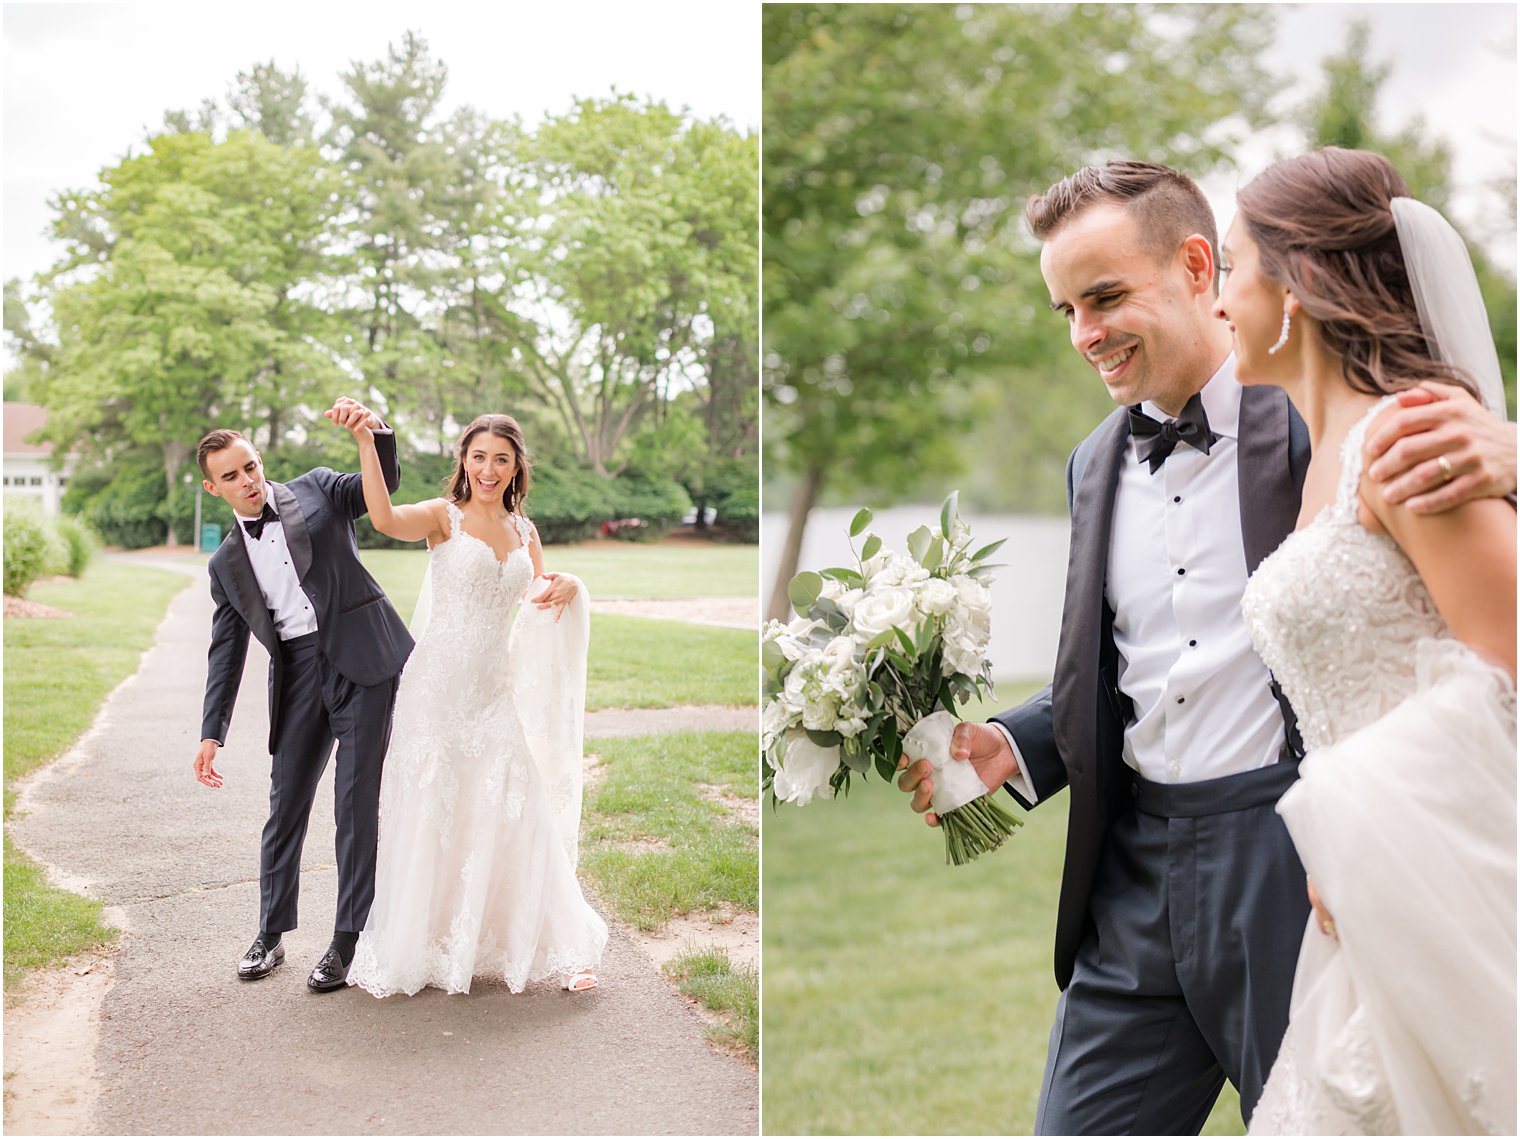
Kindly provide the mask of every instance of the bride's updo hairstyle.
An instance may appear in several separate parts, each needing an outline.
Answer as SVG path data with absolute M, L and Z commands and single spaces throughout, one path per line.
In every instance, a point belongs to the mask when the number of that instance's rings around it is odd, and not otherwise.
M 473 495 L 464 464 L 471 442 L 480 432 L 487 432 L 504 440 L 510 444 L 516 460 L 516 471 L 503 499 L 506 509 L 511 512 L 518 512 L 531 484 L 531 463 L 520 424 L 512 416 L 503 414 L 486 414 L 476 418 L 462 432 L 456 448 L 456 469 L 446 481 L 446 495 L 449 500 L 458 503 L 468 502 Z
M 1421 324 L 1390 206 L 1392 198 L 1411 196 L 1407 183 L 1387 159 L 1372 152 L 1331 147 L 1271 165 L 1237 194 L 1237 209 L 1258 248 L 1262 273 L 1288 286 L 1306 313 L 1320 323 L 1324 344 L 1340 358 L 1345 381 L 1356 391 L 1376 395 L 1389 394 L 1427 379 L 1456 384 L 1475 394 L 1475 385 L 1455 368 L 1433 360 Z

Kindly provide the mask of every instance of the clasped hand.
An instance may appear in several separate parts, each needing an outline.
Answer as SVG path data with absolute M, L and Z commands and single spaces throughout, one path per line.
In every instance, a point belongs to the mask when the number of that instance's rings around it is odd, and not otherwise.
M 339 426 L 349 430 L 360 443 L 371 440 L 373 429 L 381 426 L 381 420 L 375 413 L 356 400 L 350 397 L 340 397 L 329 410 L 325 412 L 324 416 Z

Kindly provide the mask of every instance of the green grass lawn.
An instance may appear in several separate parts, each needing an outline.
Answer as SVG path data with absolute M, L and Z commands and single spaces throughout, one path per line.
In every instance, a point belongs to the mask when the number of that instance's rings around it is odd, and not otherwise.
M 903 794 L 872 775 L 841 800 L 816 800 L 805 807 L 762 805 L 764 886 L 762 1035 L 765 1082 L 762 1125 L 765 1134 L 1028 1134 L 1032 1131 L 1050 1027 L 1058 994 L 1053 974 L 1053 936 L 1066 830 L 1066 795 L 1032 813 L 1001 849 L 961 868 L 944 865 L 942 838 L 912 813 Z M 1203 1133 L 1243 1134 L 1236 1095 L 1228 1086 Z M 1026 697 L 1033 686 L 1000 684 L 1000 708 Z
M 758 909 L 759 882 L 756 827 L 737 817 L 719 801 L 719 794 L 753 801 L 758 795 L 754 775 L 755 732 L 685 732 L 587 741 L 587 750 L 596 753 L 606 771 L 597 786 L 586 793 L 579 867 L 620 920 L 645 929 L 658 929 L 674 915 L 727 907 L 754 912 Z
M 758 971 L 752 967 L 735 968 L 724 949 L 702 949 L 684 952 L 665 965 L 665 971 L 679 981 L 681 991 L 724 1017 L 721 1023 L 709 1027 L 708 1036 L 718 1042 L 737 1044 L 754 1060 L 758 1058 Z
M 648 545 L 608 541 L 567 546 L 550 546 L 545 552 L 545 566 L 551 572 L 569 572 L 581 578 L 592 598 L 758 597 L 758 552 L 754 545 Z M 362 561 L 380 583 L 403 616 L 409 618 L 416 601 L 426 563 L 426 552 L 420 545 L 412 550 L 362 550 Z
M 587 709 L 614 707 L 654 708 L 698 704 L 753 705 L 759 697 L 757 632 L 707 627 L 641 617 L 592 613 L 587 688 Z
M 29 592 L 33 600 L 73 613 L 69 619 L 5 619 L 4 732 L 5 814 L 8 819 L 14 802 L 12 781 L 61 754 L 89 726 L 108 693 L 135 671 L 173 597 L 191 584 L 190 578 L 172 572 L 97 560 L 77 582 L 38 585 Z M 9 1000 L 28 970 L 52 966 L 72 954 L 113 939 L 116 931 L 100 923 L 101 904 L 48 886 L 41 870 L 13 848 L 8 836 L 4 844 L 4 989 Z

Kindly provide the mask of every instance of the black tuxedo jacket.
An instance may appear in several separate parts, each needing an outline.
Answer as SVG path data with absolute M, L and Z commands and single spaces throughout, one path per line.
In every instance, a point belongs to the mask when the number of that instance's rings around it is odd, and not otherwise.
M 366 512 L 360 475 L 317 468 L 285 484 L 270 482 L 272 504 L 280 519 L 300 585 L 316 613 L 320 649 L 333 666 L 354 684 L 367 687 L 392 678 L 401 671 L 414 643 L 398 613 L 359 559 L 353 523 Z M 269 749 L 273 753 L 279 725 L 282 660 L 272 614 L 261 593 L 237 522 L 208 563 L 214 608 L 201 738 L 225 741 L 244 666 L 250 632 L 269 650 Z M 393 493 L 400 481 L 394 434 L 376 434 L 375 439 L 387 486 Z
M 1026 772 L 1042 804 L 1064 786 L 1070 786 L 1070 819 L 1055 938 L 1055 974 L 1062 990 L 1069 984 L 1106 835 L 1111 821 L 1131 806 L 1130 769 L 1122 757 L 1122 737 L 1131 712 L 1117 686 L 1118 664 L 1112 633 L 1113 615 L 1104 597 L 1118 477 L 1129 437 L 1127 410 L 1115 410 L 1073 453 L 1067 469 L 1067 492 L 1072 524 L 1063 616 L 1053 683 L 1022 706 L 994 717 L 1017 741 Z M 1250 573 L 1294 528 L 1309 454 L 1308 432 L 1280 388 L 1248 387 L 1242 391 L 1237 454 L 1241 536 Z M 1294 727 L 1285 704 L 1290 734 Z

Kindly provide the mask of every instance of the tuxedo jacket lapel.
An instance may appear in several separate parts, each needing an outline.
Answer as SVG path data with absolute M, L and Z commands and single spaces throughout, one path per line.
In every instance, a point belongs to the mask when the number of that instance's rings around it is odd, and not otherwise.
M 226 572 L 237 599 L 237 606 L 255 637 L 272 651 L 278 640 L 272 617 L 258 585 L 241 531 L 241 523 L 234 520 L 235 531 L 229 535 L 224 544 L 227 548 Z
M 312 565 L 313 549 L 304 513 L 294 492 L 285 484 L 270 482 L 276 512 L 279 516 L 298 580 L 304 581 Z
M 1104 629 L 1107 622 L 1106 577 L 1120 464 L 1126 455 L 1129 430 L 1123 413 L 1112 416 L 1107 429 L 1094 438 L 1094 445 L 1084 469 L 1073 468 L 1072 528 L 1062 630 L 1058 648 L 1052 694 L 1054 706 L 1062 710 L 1055 722 L 1056 740 L 1075 783 L 1097 754 L 1097 723 L 1098 671 L 1103 652 Z
M 1242 392 L 1239 420 L 1237 463 L 1242 535 L 1248 573 L 1253 572 L 1264 558 L 1273 552 L 1295 525 L 1300 503 L 1300 494 L 1307 463 L 1307 434 L 1301 421 L 1292 415 L 1290 402 L 1279 388 L 1245 387 Z

